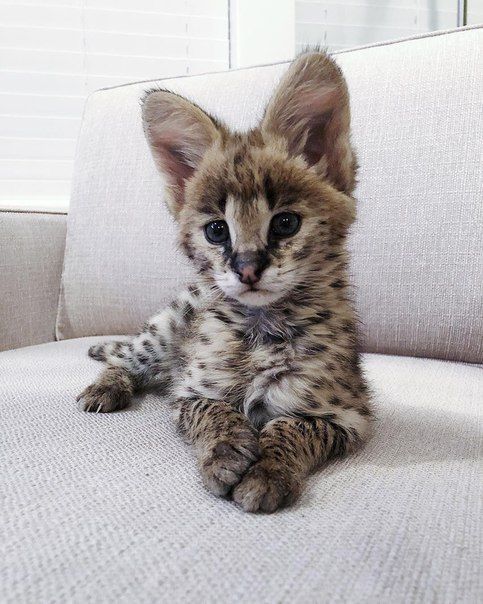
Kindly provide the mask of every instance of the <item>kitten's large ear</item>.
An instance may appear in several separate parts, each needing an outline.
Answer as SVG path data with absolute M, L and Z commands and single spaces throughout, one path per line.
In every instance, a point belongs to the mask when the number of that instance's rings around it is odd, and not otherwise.
M 220 135 L 215 121 L 197 106 L 177 94 L 167 91 L 153 91 L 146 96 L 142 108 L 143 125 L 146 137 L 156 164 L 159 170 L 166 179 L 168 198 L 167 202 L 171 213 L 176 217 L 184 201 L 185 184 L 199 166 L 205 153 L 215 142 Z
M 327 54 L 320 52 L 300 55 L 291 65 L 280 83 L 267 107 L 261 126 L 264 139 L 271 136 L 282 137 L 287 142 L 289 153 L 293 155 L 302 155 L 309 164 L 322 175 L 327 177 L 336 188 L 345 193 L 351 194 L 355 183 L 356 161 L 350 142 L 350 114 L 348 90 L 343 76 L 339 68 Z

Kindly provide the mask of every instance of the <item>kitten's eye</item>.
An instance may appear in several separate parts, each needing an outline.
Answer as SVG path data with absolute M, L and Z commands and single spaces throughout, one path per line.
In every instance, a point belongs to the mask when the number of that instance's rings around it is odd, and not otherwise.
M 301 220 L 300 216 L 297 214 L 289 212 L 282 212 L 282 213 L 275 215 L 272 219 L 270 227 L 270 235 L 281 238 L 292 236 L 297 232 L 300 226 Z
M 226 222 L 222 220 L 218 220 L 209 223 L 204 227 L 205 235 L 208 241 L 215 244 L 221 244 L 227 241 L 229 237 L 229 230 L 228 226 Z

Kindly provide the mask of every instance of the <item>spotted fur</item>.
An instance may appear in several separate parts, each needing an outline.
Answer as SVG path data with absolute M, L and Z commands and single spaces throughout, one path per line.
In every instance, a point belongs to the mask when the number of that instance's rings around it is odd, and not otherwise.
M 340 70 L 326 54 L 320 52 L 299 56 L 281 81 L 258 128 L 246 133 L 234 133 L 187 100 L 162 89 L 147 94 L 143 107 L 144 128 L 155 161 L 167 184 L 169 208 L 178 222 L 180 245 L 197 270 L 198 280 L 167 308 L 147 322 L 139 335 L 129 340 L 92 346 L 89 354 L 108 365 L 97 381 L 81 394 L 86 411 L 106 412 L 125 407 L 133 393 L 155 383 L 166 385 L 181 433 L 195 445 L 205 486 L 216 495 L 230 496 L 246 510 L 271 512 L 295 500 L 308 473 L 330 458 L 343 455 L 357 447 L 367 436 L 371 415 L 368 392 L 358 360 L 356 320 L 348 292 L 346 233 L 355 215 L 354 188 L 357 163 L 350 143 L 348 92 Z M 271 220 L 281 212 L 296 213 L 301 225 L 293 236 L 278 239 L 271 233 Z M 215 220 L 226 220 L 230 236 L 221 246 L 210 243 L 205 236 L 205 224 Z M 240 276 L 240 262 L 258 266 L 259 281 L 246 283 Z

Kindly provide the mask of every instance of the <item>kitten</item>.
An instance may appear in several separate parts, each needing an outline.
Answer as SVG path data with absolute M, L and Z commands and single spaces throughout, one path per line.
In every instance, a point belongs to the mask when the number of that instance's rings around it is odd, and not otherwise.
M 108 364 L 101 376 L 80 395 L 86 411 L 109 412 L 126 407 L 134 393 L 149 385 L 169 381 L 169 394 L 180 430 L 196 448 L 204 484 L 216 496 L 230 496 L 247 511 L 272 512 L 296 499 L 306 475 L 327 459 L 353 450 L 367 435 L 371 416 L 367 388 L 360 369 L 356 343 L 356 320 L 347 293 L 346 233 L 355 216 L 354 187 L 357 162 L 350 144 L 350 113 L 347 87 L 338 66 L 325 53 L 304 54 L 293 62 L 269 103 L 259 127 L 243 134 L 235 133 L 194 104 L 172 92 L 157 90 L 148 93 L 143 104 L 144 129 L 155 161 L 167 184 L 168 206 L 178 223 L 180 245 L 197 270 L 198 280 L 167 308 L 146 323 L 141 333 L 129 341 L 92 346 L 89 355 Z

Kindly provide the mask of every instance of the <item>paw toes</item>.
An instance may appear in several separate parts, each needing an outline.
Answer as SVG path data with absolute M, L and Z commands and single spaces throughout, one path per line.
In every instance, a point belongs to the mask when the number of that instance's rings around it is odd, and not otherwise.
M 206 459 L 202 463 L 201 470 L 205 486 L 213 493 L 219 496 L 223 496 L 227 495 L 231 488 L 240 481 L 242 477 L 251 465 L 256 461 L 258 453 L 258 443 L 248 443 L 231 442 L 226 440 L 217 443 Z
M 85 389 L 81 394 L 77 396 L 76 400 L 81 403 L 81 407 L 85 412 L 100 413 L 107 413 L 122 409 L 128 406 L 130 401 L 130 397 L 128 393 L 123 392 L 116 389 L 109 389 L 96 384 L 92 384 Z
M 241 506 L 246 512 L 259 512 L 272 513 L 278 509 L 292 502 L 296 497 L 298 493 L 298 486 L 288 473 L 280 469 L 267 469 L 260 463 L 254 465 L 247 473 L 233 491 L 233 500 Z
M 93 345 L 89 348 L 88 352 L 88 356 L 96 360 L 101 361 L 105 361 L 106 359 L 105 349 L 105 345 L 101 344 L 96 344 L 98 345 Z

